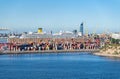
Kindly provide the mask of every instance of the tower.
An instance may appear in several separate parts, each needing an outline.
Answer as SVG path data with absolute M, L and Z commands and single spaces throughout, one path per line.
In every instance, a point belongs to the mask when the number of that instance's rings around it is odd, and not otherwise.
M 83 21 L 80 26 L 80 31 L 83 37 L 84 32 L 83 34 L 83 31 L 84 27 L 83 26 Z

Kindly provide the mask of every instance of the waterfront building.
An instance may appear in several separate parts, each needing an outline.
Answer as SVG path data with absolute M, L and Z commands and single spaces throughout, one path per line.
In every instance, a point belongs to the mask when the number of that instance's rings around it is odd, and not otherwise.
M 112 33 L 111 37 L 115 39 L 120 39 L 120 33 Z

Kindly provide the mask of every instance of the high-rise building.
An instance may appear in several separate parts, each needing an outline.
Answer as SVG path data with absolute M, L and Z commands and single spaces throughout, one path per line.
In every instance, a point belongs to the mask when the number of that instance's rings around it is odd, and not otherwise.
M 83 24 L 83 21 L 80 26 L 80 31 L 83 37 L 84 34 L 84 30 L 83 32 L 84 29 Z

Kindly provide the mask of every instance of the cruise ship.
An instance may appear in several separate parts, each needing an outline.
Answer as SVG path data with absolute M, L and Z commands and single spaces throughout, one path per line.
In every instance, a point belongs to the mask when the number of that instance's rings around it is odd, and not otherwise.
M 51 34 L 53 33 L 47 33 L 42 31 L 42 28 L 38 28 L 38 32 L 35 32 L 23 33 L 19 36 L 16 36 L 12 35 L 14 36 L 9 36 L 9 38 L 21 38 L 19 39 L 28 38 L 73 38 L 81 36 L 81 33 L 79 32 L 75 34 L 75 33 L 68 31 L 61 31 L 57 33 Z
M 75 34 L 72 32 L 68 31 L 62 32 L 64 31 L 59 31 L 61 32 L 53 34 L 45 33 L 34 33 L 30 32 L 27 34 L 23 34 L 19 37 L 22 39 L 23 38 L 74 38 L 80 36 L 80 34 Z

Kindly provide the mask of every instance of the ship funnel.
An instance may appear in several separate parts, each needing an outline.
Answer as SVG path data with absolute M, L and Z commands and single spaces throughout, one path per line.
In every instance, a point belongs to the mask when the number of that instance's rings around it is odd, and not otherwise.
M 42 33 L 42 28 L 38 28 L 38 33 Z

